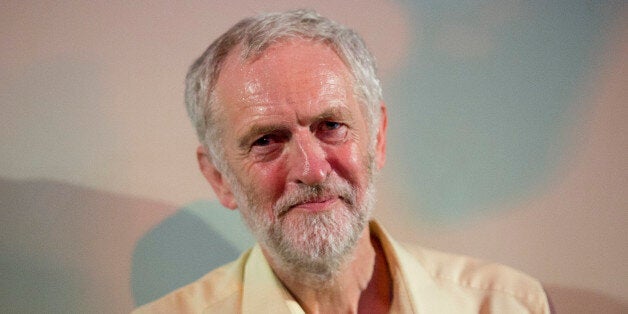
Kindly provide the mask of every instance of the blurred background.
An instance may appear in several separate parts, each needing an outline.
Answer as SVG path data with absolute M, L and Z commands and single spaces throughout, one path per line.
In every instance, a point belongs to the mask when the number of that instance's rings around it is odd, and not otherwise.
M 226 2 L 186 1 L 1 1 L 0 6 L 0 209 L 1 279 L 0 311 L 6 313 L 123 313 L 159 297 L 234 258 L 254 242 L 235 212 L 222 208 L 197 169 L 195 150 L 197 142 L 183 106 L 183 80 L 188 67 L 210 42 L 244 16 L 301 7 L 312 8 L 359 31 L 377 58 L 389 114 L 388 161 L 378 180 L 378 203 L 375 215 L 397 239 L 508 264 L 542 280 L 559 313 L 628 313 L 628 72 L 628 7 L 624 1 L 391 1 L 387 0 L 337 1 L 238 0 Z

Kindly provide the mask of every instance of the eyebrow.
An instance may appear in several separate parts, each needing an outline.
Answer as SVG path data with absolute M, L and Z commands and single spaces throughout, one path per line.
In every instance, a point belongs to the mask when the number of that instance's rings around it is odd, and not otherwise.
M 341 120 L 345 120 L 353 118 L 351 112 L 341 105 L 337 105 L 339 106 L 334 106 L 327 109 L 325 111 L 311 119 L 311 121 L 318 121 L 330 118 L 341 118 Z

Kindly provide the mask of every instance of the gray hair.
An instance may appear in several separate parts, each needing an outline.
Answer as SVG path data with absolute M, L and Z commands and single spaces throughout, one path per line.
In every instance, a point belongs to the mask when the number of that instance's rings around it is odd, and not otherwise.
M 218 170 L 225 170 L 224 154 L 220 141 L 222 130 L 218 125 L 220 106 L 216 106 L 214 91 L 222 67 L 228 55 L 238 47 L 241 53 L 240 58 L 245 61 L 260 55 L 265 49 L 282 40 L 300 38 L 323 42 L 331 47 L 351 71 L 354 79 L 354 92 L 364 107 L 367 121 L 371 129 L 371 142 L 373 146 L 380 115 L 379 105 L 382 100 L 382 89 L 376 74 L 375 60 L 358 34 L 349 28 L 326 18 L 311 10 L 294 10 L 285 12 L 265 14 L 241 20 L 212 43 L 207 49 L 191 66 L 186 77 L 185 100 L 188 114 L 195 128 L 200 142 L 205 146 Z

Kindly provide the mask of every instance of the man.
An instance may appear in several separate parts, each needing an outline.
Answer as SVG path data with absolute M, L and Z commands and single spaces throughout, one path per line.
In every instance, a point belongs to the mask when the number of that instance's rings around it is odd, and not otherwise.
M 195 282 L 141 308 L 137 312 L 185 313 L 356 313 L 467 313 L 478 312 L 519 313 L 523 312 L 548 313 L 547 298 L 537 281 L 506 267 L 398 244 L 377 223 L 368 221 L 374 204 L 373 177 L 385 163 L 387 115 L 373 59 L 362 41 L 354 32 L 311 11 L 298 10 L 243 19 L 214 42 L 191 67 L 186 80 L 186 104 L 201 143 L 197 153 L 200 169 L 225 207 L 238 210 L 258 241 L 257 245 L 234 262 L 217 269 Z

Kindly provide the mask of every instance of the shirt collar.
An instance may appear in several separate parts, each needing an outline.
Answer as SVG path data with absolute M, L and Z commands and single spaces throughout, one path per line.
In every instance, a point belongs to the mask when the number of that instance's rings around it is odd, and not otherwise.
M 243 282 L 244 282 L 242 308 L 244 314 L 265 312 L 272 313 L 305 313 L 299 305 L 275 275 L 263 254 L 258 243 L 252 250 L 245 267 Z M 416 301 L 413 297 L 417 288 L 421 290 L 428 287 L 416 287 L 416 282 L 429 282 L 430 280 L 424 281 L 419 279 L 427 275 L 421 267 L 414 267 L 410 254 L 403 249 L 400 244 L 393 240 L 383 228 L 376 221 L 370 221 L 369 227 L 371 234 L 376 236 L 381 242 L 392 278 L 393 284 L 393 301 L 391 305 L 391 313 L 411 313 L 416 312 Z M 411 282 L 406 279 L 413 278 Z
M 296 303 L 284 286 L 275 275 L 263 254 L 258 243 L 252 250 L 248 260 L 245 266 L 243 282 L 244 282 L 242 301 L 242 308 L 243 314 L 256 313 L 272 313 L 285 314 L 294 313 L 290 309 L 288 301 Z

